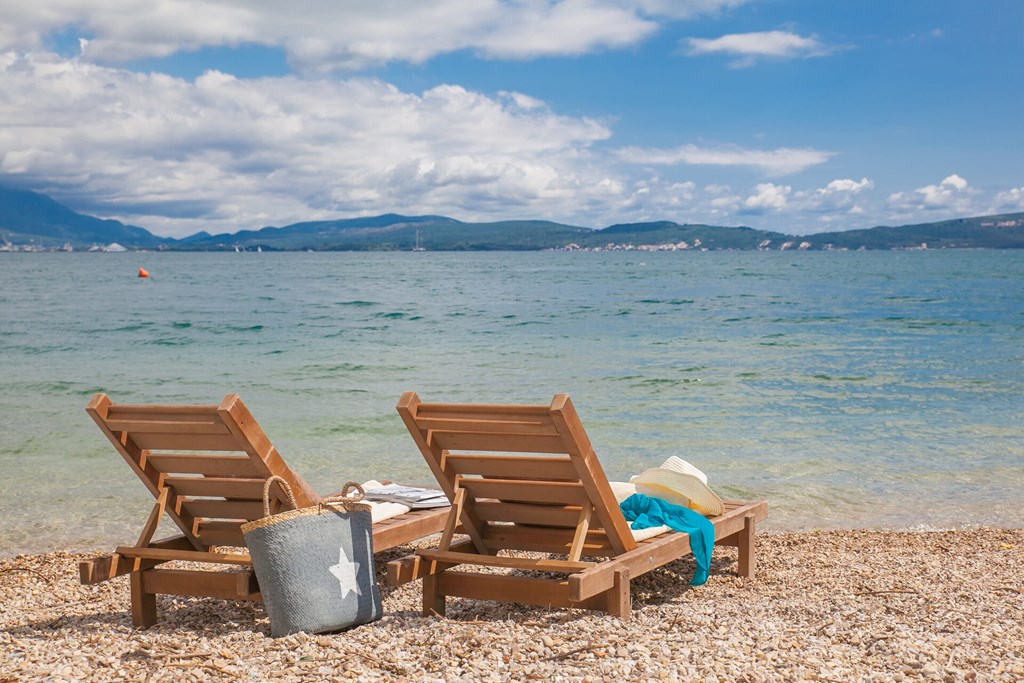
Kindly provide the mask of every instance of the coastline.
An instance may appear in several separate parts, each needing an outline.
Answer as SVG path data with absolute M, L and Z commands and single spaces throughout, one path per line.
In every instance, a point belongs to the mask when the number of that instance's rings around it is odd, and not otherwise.
M 78 585 L 77 562 L 90 554 L 51 553 L 0 559 L 0 681 L 34 680 L 143 681 L 196 680 L 496 680 L 519 679 L 584 680 L 685 680 L 728 681 L 862 680 L 1011 681 L 1024 679 L 1024 529 L 983 528 L 953 531 L 833 531 L 759 534 L 757 575 L 751 580 L 735 576 L 735 549 L 716 547 L 710 581 L 697 589 L 687 586 L 693 558 L 680 560 L 633 581 L 633 616 L 628 622 L 597 613 L 452 600 L 445 620 L 419 617 L 419 584 L 390 589 L 382 583 L 383 562 L 408 552 L 408 547 L 377 559 L 385 610 L 383 620 L 338 634 L 271 639 L 262 605 L 206 599 L 159 597 L 160 623 L 145 632 L 131 628 L 127 577 L 88 587 Z

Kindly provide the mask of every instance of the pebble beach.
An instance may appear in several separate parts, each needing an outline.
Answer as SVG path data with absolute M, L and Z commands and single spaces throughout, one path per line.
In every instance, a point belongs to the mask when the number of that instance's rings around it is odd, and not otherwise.
M 508 605 L 451 599 L 446 618 L 419 616 L 419 584 L 392 589 L 383 584 L 383 562 L 409 552 L 409 547 L 378 556 L 378 569 L 385 610 L 382 620 L 337 634 L 269 638 L 269 620 L 260 604 L 160 596 L 160 623 L 146 631 L 131 627 L 127 576 L 88 588 L 78 584 L 77 562 L 91 554 L 52 553 L 0 559 L 0 681 L 100 681 L 521 680 L 584 681 L 620 680 L 739 681 L 1024 681 L 1024 529 L 981 528 L 953 531 L 834 531 L 759 534 L 757 575 L 749 580 L 736 576 L 735 549 L 716 547 L 710 580 L 701 587 L 688 587 L 693 558 L 682 559 L 632 581 L 632 619 L 625 621 L 599 613 Z

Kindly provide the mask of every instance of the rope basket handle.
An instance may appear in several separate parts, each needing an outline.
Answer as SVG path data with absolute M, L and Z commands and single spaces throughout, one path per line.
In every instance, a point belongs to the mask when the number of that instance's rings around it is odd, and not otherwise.
M 263 499 L 264 518 L 271 516 L 270 509 L 270 489 L 272 484 L 277 482 L 285 493 L 292 509 L 298 509 L 298 505 L 291 488 L 289 484 L 284 478 L 277 475 L 273 475 L 265 480 Z
M 322 512 L 325 506 L 334 504 L 339 505 L 348 510 L 350 505 L 361 502 L 364 498 L 365 492 L 362 486 L 356 482 L 350 481 L 345 484 L 340 494 L 323 498 L 319 503 L 319 512 Z M 353 489 L 356 491 L 355 495 L 350 495 Z

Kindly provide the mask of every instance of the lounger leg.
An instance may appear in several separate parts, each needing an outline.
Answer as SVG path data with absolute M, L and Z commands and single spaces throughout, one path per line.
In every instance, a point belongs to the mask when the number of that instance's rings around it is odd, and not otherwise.
M 747 515 L 744 519 L 744 528 L 738 534 L 738 564 L 739 574 L 744 577 L 749 578 L 753 577 L 755 570 L 756 559 L 755 558 L 755 543 L 756 523 L 754 515 Z
M 133 570 L 130 575 L 131 601 L 132 618 L 134 626 L 138 628 L 149 628 L 157 623 L 156 598 L 155 594 L 145 592 L 143 587 L 142 572 Z
M 445 594 L 441 591 L 440 582 L 441 573 L 427 575 L 423 579 L 423 615 L 428 616 L 435 615 L 445 617 Z
M 630 579 L 629 570 L 625 568 L 614 572 L 614 585 L 607 593 L 607 611 L 612 615 L 620 618 L 626 621 L 630 620 L 631 610 Z

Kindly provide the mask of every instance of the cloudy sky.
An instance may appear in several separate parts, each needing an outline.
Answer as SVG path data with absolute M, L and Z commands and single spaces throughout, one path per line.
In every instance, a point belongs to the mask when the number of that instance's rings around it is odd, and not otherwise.
M 592 227 L 652 219 L 750 226 L 798 234 L 1024 210 L 1024 3 L 1019 0 L 860 0 L 430 0 L 35 0 L 0 3 L 0 184 L 46 193 L 81 212 L 114 218 L 166 235 L 232 231 L 317 219 L 386 213 L 441 214 L 464 220 L 538 218 Z

